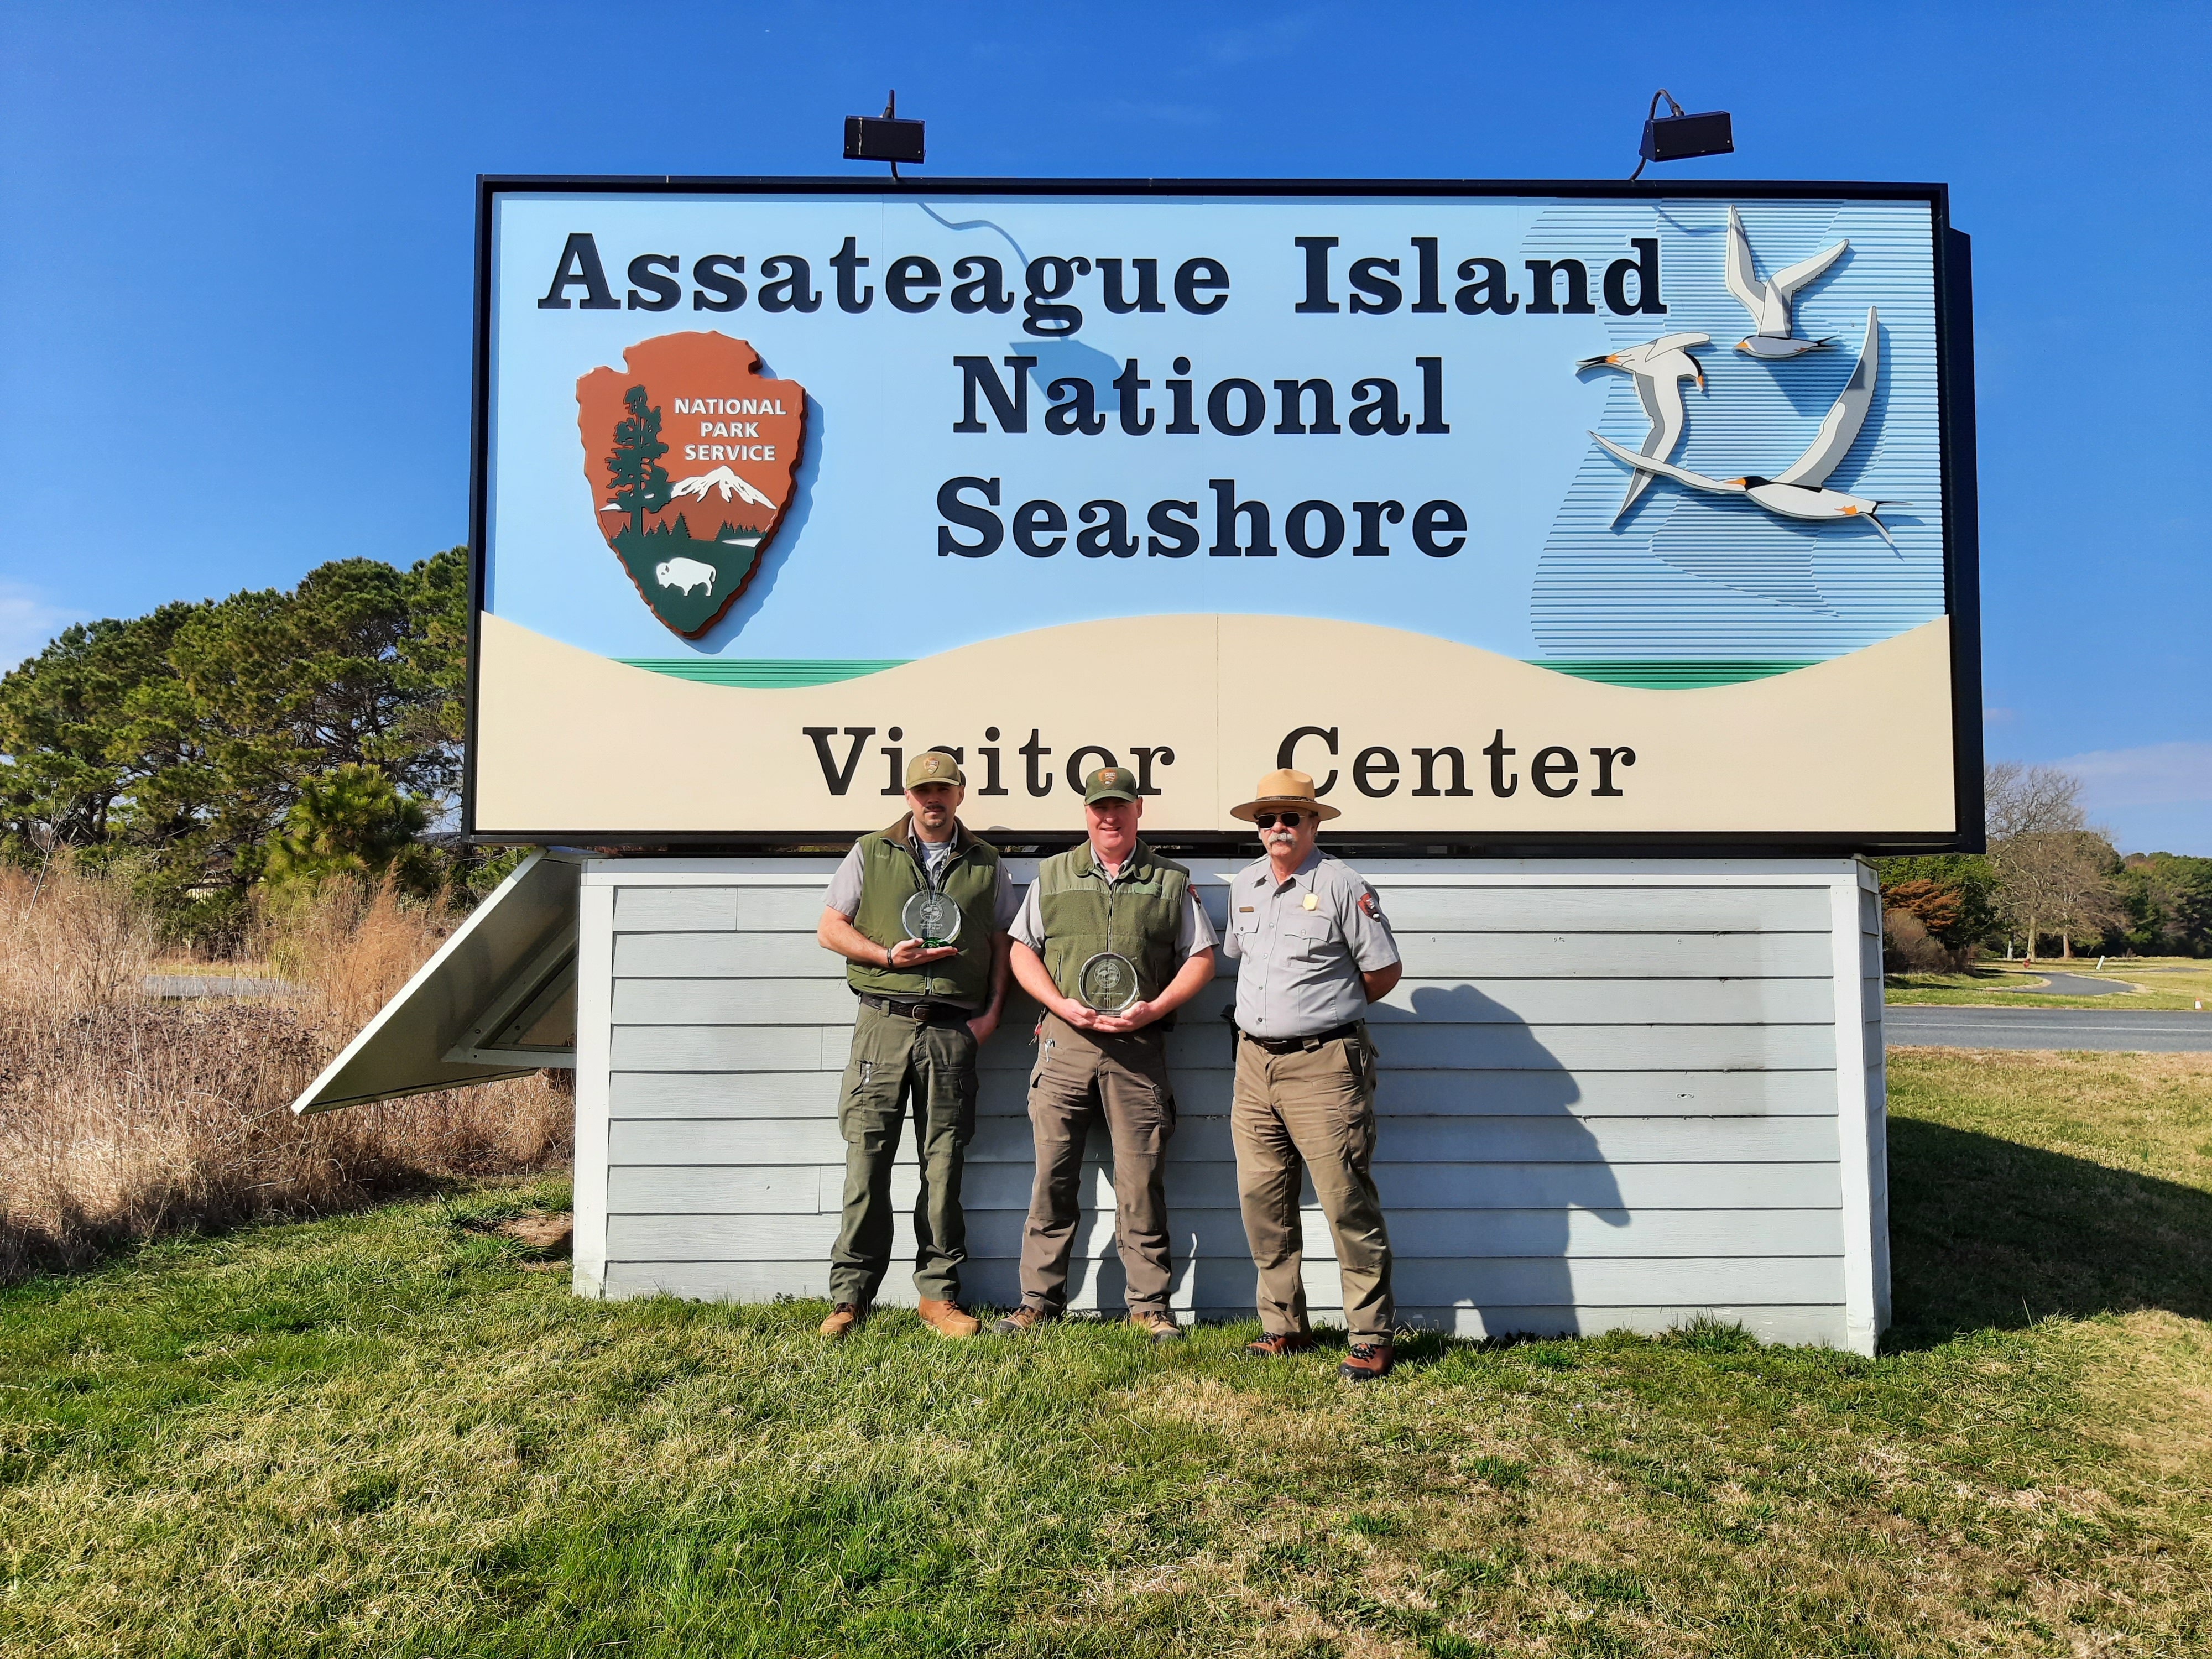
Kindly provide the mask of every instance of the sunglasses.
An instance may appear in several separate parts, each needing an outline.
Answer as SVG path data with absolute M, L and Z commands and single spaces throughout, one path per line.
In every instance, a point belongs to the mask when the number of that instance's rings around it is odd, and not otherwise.
M 1280 812 L 1261 812 L 1255 814 L 1252 821 L 1259 830 L 1265 830 L 1275 827 L 1279 823 L 1285 829 L 1296 829 L 1308 815 L 1296 811 L 1288 811 Z

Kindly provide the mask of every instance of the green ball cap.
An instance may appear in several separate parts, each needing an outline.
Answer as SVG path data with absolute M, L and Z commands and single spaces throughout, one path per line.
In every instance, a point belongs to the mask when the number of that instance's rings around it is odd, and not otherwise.
M 1087 779 L 1084 798 L 1085 804 L 1089 805 L 1105 799 L 1123 799 L 1134 801 L 1139 799 L 1135 775 L 1126 768 L 1110 767 L 1093 771 Z
M 939 784 L 964 787 L 964 777 L 958 764 L 950 754 L 933 750 L 917 756 L 908 763 L 905 775 L 905 787 L 911 788 L 922 785 Z

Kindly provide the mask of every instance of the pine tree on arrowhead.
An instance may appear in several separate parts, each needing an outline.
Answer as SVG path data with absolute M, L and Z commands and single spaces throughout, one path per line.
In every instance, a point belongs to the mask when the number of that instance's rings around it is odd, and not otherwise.
M 660 439 L 662 410 L 650 405 L 645 386 L 639 385 L 628 389 L 623 398 L 630 415 L 616 422 L 613 452 L 605 458 L 615 504 L 629 514 L 631 536 L 642 537 L 646 514 L 658 512 L 672 500 L 670 475 L 657 462 L 671 447 Z

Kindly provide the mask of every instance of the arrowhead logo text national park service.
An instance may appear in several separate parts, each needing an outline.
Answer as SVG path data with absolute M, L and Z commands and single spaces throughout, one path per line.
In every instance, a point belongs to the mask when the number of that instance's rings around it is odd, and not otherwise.
M 577 386 L 580 428 L 599 529 L 653 614 L 677 634 L 695 639 L 718 621 L 750 584 L 787 511 L 804 447 L 805 393 L 798 383 L 761 374 L 758 355 L 748 342 L 709 331 L 659 336 L 628 348 L 623 372 L 602 366 L 582 377 Z

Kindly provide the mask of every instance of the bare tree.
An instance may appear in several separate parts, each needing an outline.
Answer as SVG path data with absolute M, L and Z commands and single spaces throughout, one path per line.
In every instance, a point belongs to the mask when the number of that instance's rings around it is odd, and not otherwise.
M 2056 767 L 1998 761 L 1986 765 L 1984 787 L 1986 834 L 1992 847 L 2025 835 L 2076 831 L 2086 827 L 2086 814 L 2080 799 L 2083 785 L 2079 778 Z
M 2055 932 L 2062 939 L 2062 956 L 2071 958 L 2074 939 L 2123 920 L 2118 885 L 2112 878 L 2118 861 L 2106 834 L 2087 823 L 2079 778 L 2056 767 L 1995 762 L 1985 769 L 1985 812 L 1990 860 L 1998 878 L 1998 908 L 2024 933 L 2026 960 L 2033 962 L 2042 935 Z

